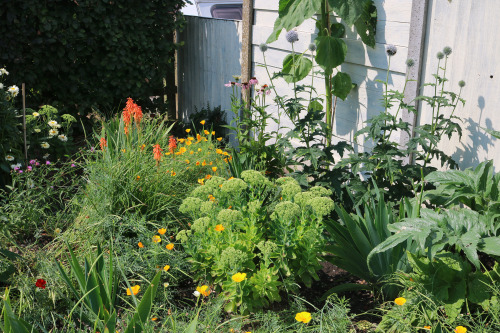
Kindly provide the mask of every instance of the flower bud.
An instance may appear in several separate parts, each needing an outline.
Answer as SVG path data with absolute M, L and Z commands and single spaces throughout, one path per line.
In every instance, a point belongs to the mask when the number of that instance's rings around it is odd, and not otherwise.
M 464 82 L 466 81 L 462 80 L 458 82 L 459 87 L 462 88 L 467 84 Z
M 316 44 L 312 43 L 308 46 L 309 51 L 314 52 L 317 48 Z
M 286 39 L 289 43 L 293 43 L 299 41 L 298 34 L 295 30 L 291 30 L 286 33 Z
M 264 53 L 265 52 L 266 52 L 268 48 L 267 44 L 263 43 L 262 42 L 259 46 L 260 51 Z
M 394 56 L 397 52 L 397 47 L 394 45 L 391 44 L 386 46 L 386 52 L 389 57 Z
M 445 48 L 444 46 L 443 53 L 447 56 L 449 56 L 452 52 L 452 48 L 448 46 L 446 46 Z
M 407 59 L 406 63 L 407 67 L 411 68 L 412 67 L 414 66 L 415 62 L 413 59 L 409 58 L 410 59 Z
M 443 59 L 444 58 L 444 54 L 442 52 L 438 52 L 437 55 L 436 55 L 439 60 Z

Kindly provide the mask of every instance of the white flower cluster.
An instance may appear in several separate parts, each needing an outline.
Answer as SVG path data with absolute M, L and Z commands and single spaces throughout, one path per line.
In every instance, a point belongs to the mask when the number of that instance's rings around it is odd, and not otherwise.
M 19 88 L 15 85 L 11 86 L 10 86 L 7 91 L 11 94 L 12 97 L 16 97 L 17 96 L 19 92 Z
M 4 68 L 0 68 L 0 76 L 7 75 L 9 75 L 9 72 Z

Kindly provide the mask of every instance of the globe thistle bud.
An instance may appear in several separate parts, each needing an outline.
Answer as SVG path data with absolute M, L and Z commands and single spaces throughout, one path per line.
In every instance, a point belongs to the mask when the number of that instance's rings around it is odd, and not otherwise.
M 415 65 L 415 61 L 413 59 L 409 58 L 410 59 L 407 59 L 406 63 L 407 67 L 411 68 L 412 67 Z
M 466 81 L 462 80 L 458 82 L 459 87 L 462 88 L 467 84 L 464 82 Z
M 448 46 L 446 46 L 445 48 L 444 46 L 443 53 L 447 56 L 449 56 L 452 52 L 452 48 Z
M 444 54 L 442 52 L 438 52 L 437 55 L 436 55 L 439 60 L 443 59 L 444 58 Z
M 263 43 L 262 42 L 259 46 L 260 51 L 264 53 L 265 52 L 266 52 L 268 48 L 267 44 Z
M 312 43 L 308 46 L 309 51 L 314 52 L 317 48 L 316 44 Z
M 293 43 L 298 41 L 298 34 L 295 30 L 291 30 L 286 33 L 286 39 L 289 43 Z
M 394 45 L 391 44 L 386 46 L 386 52 L 389 57 L 394 56 L 397 52 L 397 47 Z

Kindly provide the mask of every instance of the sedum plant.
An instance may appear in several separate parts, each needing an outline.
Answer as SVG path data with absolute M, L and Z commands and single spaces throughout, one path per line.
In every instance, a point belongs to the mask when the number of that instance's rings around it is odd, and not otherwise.
M 206 279 L 216 291 L 221 291 L 228 300 L 226 311 L 233 311 L 239 307 L 244 312 L 267 306 L 272 302 L 281 300 L 280 291 L 291 288 L 295 282 L 302 282 L 309 287 L 313 280 L 319 280 L 316 271 L 320 269 L 320 255 L 324 246 L 323 231 L 323 218 L 333 210 L 334 202 L 329 198 L 331 191 L 321 187 L 314 187 L 304 192 L 294 179 L 287 177 L 279 179 L 273 183 L 254 169 L 241 172 L 241 178 L 229 178 L 213 177 L 197 188 L 185 199 L 180 207 L 180 211 L 191 216 L 193 221 L 190 225 L 190 229 L 181 231 L 176 237 L 182 243 L 191 263 L 195 279 Z

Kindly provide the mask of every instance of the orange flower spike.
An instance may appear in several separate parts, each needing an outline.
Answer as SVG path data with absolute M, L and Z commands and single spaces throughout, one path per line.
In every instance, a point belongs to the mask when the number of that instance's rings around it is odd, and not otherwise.
M 141 121 L 143 117 L 143 114 L 141 106 L 135 105 L 134 112 L 134 120 L 136 124 L 136 126 L 139 126 Z
M 153 150 L 154 158 L 157 162 L 157 164 L 161 161 L 161 157 L 163 149 L 161 149 L 159 144 L 155 144 Z
M 174 137 L 173 135 L 169 137 L 169 150 L 172 154 L 174 152 L 177 147 L 177 141 Z
M 104 150 L 104 148 L 107 147 L 107 142 L 105 138 L 103 136 L 100 140 L 100 147 L 103 152 Z

